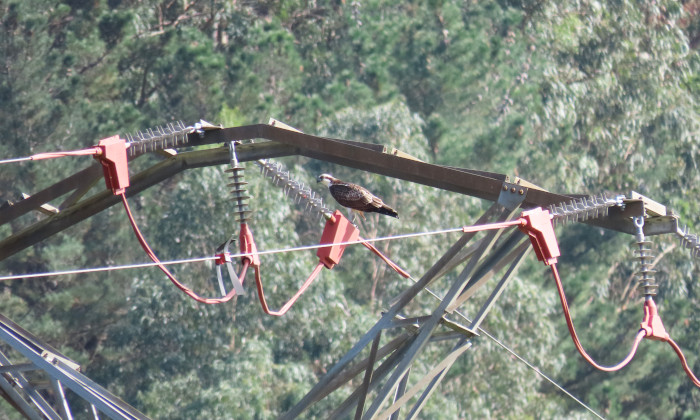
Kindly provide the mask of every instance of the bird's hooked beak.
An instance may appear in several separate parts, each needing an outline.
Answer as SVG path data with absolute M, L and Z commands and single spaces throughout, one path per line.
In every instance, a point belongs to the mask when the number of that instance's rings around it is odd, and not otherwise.
M 324 174 L 320 174 L 317 178 L 317 182 L 323 183 L 326 186 L 330 187 L 333 182 L 334 178 L 330 175 L 325 173 Z
M 323 173 L 325 174 L 320 174 L 317 178 L 317 183 L 322 183 L 327 186 L 329 186 L 331 182 L 332 177 L 330 175 Z

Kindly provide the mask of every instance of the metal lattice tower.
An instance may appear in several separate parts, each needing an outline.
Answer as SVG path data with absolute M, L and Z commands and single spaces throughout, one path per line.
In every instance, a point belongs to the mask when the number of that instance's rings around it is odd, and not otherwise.
M 455 361 L 470 348 L 478 337 L 478 329 L 530 249 L 527 238 L 516 229 L 490 231 L 484 234 L 464 233 L 416 283 L 406 288 L 373 326 L 359 340 L 282 419 L 303 418 L 306 409 L 341 388 L 357 384 L 343 403 L 328 414 L 328 418 L 342 418 L 354 414 L 355 419 L 380 419 L 417 418 L 426 401 L 439 385 Z M 236 146 L 237 162 L 260 161 L 263 171 L 285 183 L 287 194 L 308 194 L 306 203 L 323 214 L 327 209 L 308 191 L 296 184 L 283 169 L 261 159 L 292 155 L 300 155 L 483 199 L 494 203 L 475 224 L 510 220 L 523 209 L 549 206 L 556 223 L 581 222 L 633 235 L 638 231 L 631 219 L 644 217 L 644 232 L 647 236 L 670 233 L 680 235 L 682 244 L 697 255 L 698 238 L 678 227 L 678 219 L 663 207 L 642 196 L 620 197 L 564 195 L 548 192 L 524 180 L 494 173 L 428 164 L 394 149 L 360 142 L 323 138 L 265 124 L 226 128 L 220 128 L 201 123 L 190 126 L 177 123 L 129 137 L 134 147 L 131 159 L 148 152 L 173 149 L 165 159 L 132 176 L 127 195 L 134 195 L 182 171 L 205 166 L 230 164 L 229 147 L 196 150 L 196 146 L 260 139 Z M 28 418 L 72 418 L 60 395 L 64 387 L 72 390 L 98 411 L 112 418 L 146 418 L 82 375 L 76 365 L 4 317 L 0 322 L 0 339 L 21 355 L 22 361 L 13 361 L 0 353 L 0 387 L 4 396 Z M 43 210 L 49 216 L 0 240 L 0 260 L 7 258 L 119 202 L 111 191 L 105 190 L 87 196 L 102 175 L 100 165 L 93 165 L 18 202 L 0 207 L 0 226 L 29 212 Z M 406 316 L 405 309 L 421 291 L 466 261 L 464 267 L 449 286 L 446 294 L 429 313 Z M 480 289 L 491 289 L 474 318 L 467 326 L 456 322 L 450 316 Z M 411 378 L 412 366 L 429 348 L 442 354 L 442 359 L 421 377 Z M 39 392 L 24 374 L 27 369 L 41 371 L 52 379 L 53 390 Z M 246 209 L 242 196 L 237 204 L 243 213 Z M 189 151 L 177 152 L 186 146 Z M 46 211 L 49 203 L 54 210 Z

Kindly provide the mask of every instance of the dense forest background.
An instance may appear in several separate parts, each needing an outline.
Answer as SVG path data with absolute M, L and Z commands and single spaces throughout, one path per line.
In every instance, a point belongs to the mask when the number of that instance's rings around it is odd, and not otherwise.
M 672 208 L 694 232 L 700 231 L 700 125 L 698 120 L 700 1 L 491 0 L 367 1 L 335 0 L 250 1 L 194 0 L 0 0 L 0 159 L 40 152 L 84 148 L 107 136 L 132 132 L 180 119 L 189 124 L 201 119 L 230 126 L 265 122 L 272 116 L 309 133 L 389 145 L 430 162 L 515 175 L 555 192 L 589 194 L 638 191 Z M 350 248 L 338 268 L 327 271 L 286 316 L 274 319 L 262 314 L 253 291 L 229 304 L 210 306 L 196 304 L 174 288 L 156 268 L 5 282 L 1 286 L 0 311 L 82 364 L 86 374 L 155 419 L 221 418 L 266 420 L 286 411 L 376 320 L 391 298 L 410 284 L 369 257 L 364 249 Z M 611 418 L 699 418 L 700 397 L 668 346 L 645 339 L 632 365 L 615 374 L 595 372 L 575 353 L 548 272 L 531 257 L 483 326 L 602 415 Z M 616 363 L 627 351 L 642 318 L 641 297 L 634 287 L 633 238 L 583 225 L 570 225 L 557 229 L 562 250 L 560 269 L 583 344 L 601 363 Z M 487 339 L 482 339 L 457 363 L 421 415 L 425 418 L 588 418 L 592 415 Z M 162 259 L 207 256 L 236 229 L 223 167 L 189 171 L 130 199 L 142 230 Z M 401 220 L 371 217 L 361 225 L 366 237 L 471 225 L 488 203 L 304 158 L 284 158 L 295 177 L 311 185 L 321 171 L 364 184 L 398 209 Z M 8 259 L 0 264 L 3 275 L 146 261 L 121 208 L 115 207 Z M 653 237 L 660 290 L 657 302 L 666 327 L 685 352 L 694 371 L 700 372 L 700 291 L 696 284 L 700 263 L 669 236 Z M 251 224 L 259 249 L 314 244 L 323 226 L 248 165 L 254 217 Z M 87 165 L 77 157 L 48 162 L 5 165 L 0 169 L 0 201 L 16 201 L 22 193 L 33 193 Z M 263 275 L 274 305 L 292 294 L 314 265 L 313 252 L 265 257 Z M 455 238 L 434 237 L 385 243 L 381 249 L 418 277 Z M 195 288 L 213 293 L 213 266 L 195 263 L 174 269 Z M 36 213 L 0 227 L 2 238 L 45 216 Z M 305 415 L 312 418 L 338 402 L 336 396 Z M 433 298 L 425 295 L 415 313 L 436 307 Z M 17 418 L 11 407 L 2 401 L 0 418 Z

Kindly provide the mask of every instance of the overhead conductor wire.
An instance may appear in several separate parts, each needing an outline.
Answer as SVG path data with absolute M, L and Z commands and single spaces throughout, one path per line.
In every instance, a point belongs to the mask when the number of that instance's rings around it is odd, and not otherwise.
M 0 281 L 20 279 L 37 278 L 90 273 L 116 271 L 120 270 L 151 267 L 158 266 L 159 263 L 151 262 L 146 262 L 144 263 L 139 263 L 123 265 L 98 267 L 91 268 L 67 270 L 50 272 L 23 274 L 0 277 Z M 178 260 L 164 261 L 160 261 L 160 265 L 171 265 L 192 263 L 209 261 L 218 259 L 217 255 L 216 256 L 204 257 Z
M 477 329 L 493 342 L 516 358 L 522 363 L 539 375 L 551 384 L 580 405 L 598 418 L 603 420 L 605 419 L 589 406 L 568 391 L 543 372 L 537 367 L 533 365 L 502 342 L 478 325 Z M 423 289 L 440 302 L 442 302 L 442 298 L 430 289 L 426 287 Z M 473 321 L 459 310 L 455 310 L 454 312 L 470 324 Z
M 496 229 L 518 225 L 517 221 L 483 225 L 477 225 L 421 232 L 396 235 L 374 238 L 365 238 L 358 240 L 324 244 L 319 244 L 259 251 L 255 253 L 231 253 L 230 258 L 243 258 L 255 255 L 268 255 L 317 249 L 329 247 L 362 244 L 366 246 L 366 242 L 379 242 L 400 239 L 412 238 L 459 232 L 471 232 L 490 229 Z M 6 276 L 0 276 L 0 281 L 28 278 L 49 277 L 55 276 L 120 270 L 127 269 L 182 264 L 217 260 L 216 256 L 166 261 L 154 261 L 150 263 L 141 263 L 122 265 L 49 272 L 21 274 Z M 124 205 L 128 210 L 128 203 L 123 196 Z M 133 219 L 130 209 L 126 213 Z M 132 228 L 139 228 L 132 223 Z M 137 237 L 144 238 L 137 234 Z M 153 259 L 149 253 L 149 258 Z
M 177 281 L 165 266 L 170 265 L 202 262 L 216 260 L 217 256 L 165 261 L 160 261 L 147 244 L 133 218 L 125 196 L 121 194 L 122 201 L 129 217 L 130 221 L 140 243 L 154 262 L 70 270 L 5 276 L 0 276 L 0 281 L 76 274 L 80 274 L 157 266 L 164 272 L 175 285 L 195 300 L 205 303 L 219 303 L 227 301 L 235 295 L 234 290 L 222 298 L 211 299 L 201 298 L 188 288 Z M 369 242 L 376 242 L 458 232 L 469 232 L 490 229 L 498 229 L 518 225 L 518 221 L 511 222 L 472 226 L 398 235 L 328 244 L 321 244 L 263 251 L 258 251 L 256 255 L 267 255 L 308 250 L 341 245 L 365 244 Z M 495 343 L 515 357 L 524 364 L 598 418 L 603 419 L 599 414 L 533 365 L 479 326 L 478 330 Z M 237 254 L 231 254 L 231 258 L 246 257 L 253 256 L 249 253 L 241 253 Z M 277 313 L 283 314 L 290 308 L 285 304 Z M 437 299 L 441 301 L 440 297 L 429 289 L 425 288 L 427 292 Z M 471 323 L 468 317 L 459 311 L 455 311 L 459 316 Z M 244 265 L 247 270 L 247 263 L 248 259 L 244 259 Z M 302 293 L 305 287 L 302 288 L 297 294 Z
M 112 266 L 79 269 L 60 271 L 22 274 L 6 276 L 0 276 L 0 281 L 28 278 L 48 277 L 64 275 L 81 274 L 95 272 L 113 271 L 125 269 L 152 267 L 162 265 L 174 265 L 209 261 L 218 259 L 217 255 L 216 256 L 203 257 L 168 261 L 151 262 Z M 449 233 L 462 232 L 464 228 L 451 228 L 439 230 L 405 234 L 334 243 L 309 245 L 289 248 L 284 248 L 259 251 L 254 254 L 260 255 L 268 255 L 317 249 L 335 246 L 340 246 L 362 244 L 366 242 L 376 242 L 419 237 Z M 252 253 L 230 253 L 231 258 L 249 257 L 255 255 Z
M 19 162 L 37 160 L 50 159 L 69 156 L 75 156 L 98 155 L 102 152 L 100 148 L 90 148 L 81 150 L 58 152 L 52 152 L 40 153 L 26 157 L 14 158 L 10 159 L 0 160 L 0 164 L 15 163 Z
M 0 277 L 0 281 L 28 278 L 33 278 L 110 271 L 157 266 L 162 270 L 168 265 L 202 262 L 216 260 L 218 256 L 166 261 L 162 261 L 124 265 L 71 270 L 52 272 L 5 276 Z M 476 225 L 468 227 L 453 228 L 431 231 L 390 236 L 329 244 L 321 244 L 263 251 L 259 251 L 257 255 L 267 255 L 316 249 L 330 246 L 362 244 L 366 242 L 376 242 L 458 232 L 464 232 L 466 228 L 470 231 L 476 229 Z M 478 330 L 495 343 L 515 357 L 524 364 L 598 418 L 603 419 L 599 414 L 552 379 L 485 330 L 479 326 Z M 248 257 L 252 254 L 240 253 L 238 254 L 231 254 L 231 258 Z M 442 300 L 438 295 L 426 287 L 427 292 L 437 299 Z M 456 313 L 464 319 L 471 322 L 469 318 L 457 309 Z M 289 308 L 285 305 L 278 312 L 284 313 Z M 149 257 L 158 259 L 151 251 Z M 128 208 L 125 197 L 122 195 L 126 208 Z M 518 223 L 509 223 L 510 227 Z M 500 226 L 503 228 L 508 226 Z

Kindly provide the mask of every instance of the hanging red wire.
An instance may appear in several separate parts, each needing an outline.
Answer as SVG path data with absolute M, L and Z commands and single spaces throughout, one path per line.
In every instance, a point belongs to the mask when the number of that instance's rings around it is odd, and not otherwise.
M 396 272 L 405 278 L 410 278 L 410 274 L 404 270 L 378 250 L 375 246 L 361 238 L 358 239 L 362 241 L 362 245 L 363 245 L 379 257 Z
M 275 311 L 270 309 L 267 304 L 260 275 L 260 271 L 258 266 L 254 267 L 256 285 L 260 302 L 264 312 L 269 315 L 276 316 L 282 316 L 294 305 L 299 298 L 313 282 L 324 266 L 323 262 L 319 262 L 311 274 L 298 290 L 280 309 Z
M 686 374 L 696 387 L 700 388 L 700 381 L 692 371 L 682 351 L 678 345 L 665 330 L 657 311 L 656 305 L 652 299 L 645 300 L 644 307 L 645 316 L 642 323 L 642 327 L 638 332 L 630 352 L 626 358 L 617 365 L 611 367 L 607 367 L 599 365 L 585 352 L 580 343 L 577 336 L 573 325 L 564 293 L 560 277 L 554 264 L 551 266 L 564 311 L 567 324 L 572 338 L 577 349 L 584 359 L 599 370 L 610 372 L 619 370 L 627 364 L 633 357 L 641 340 L 644 338 L 668 343 L 677 355 Z
M 399 274 L 407 278 L 411 276 L 408 273 L 384 255 L 375 247 L 365 240 L 359 237 L 359 232 L 356 227 L 345 218 L 340 212 L 336 211 L 333 216 L 326 223 L 321 240 L 321 244 L 334 244 L 329 247 L 322 247 L 318 249 L 317 254 L 319 258 L 319 262 L 313 271 L 295 294 L 278 310 L 271 310 L 267 303 L 261 278 L 258 264 L 253 264 L 255 271 L 255 279 L 259 300 L 264 312 L 269 315 L 276 316 L 284 315 L 296 302 L 299 298 L 313 282 L 324 266 L 331 270 L 338 263 L 343 254 L 346 244 L 340 245 L 342 243 L 348 241 L 353 241 L 358 238 L 364 246 L 377 255 Z
M 667 341 L 676 353 L 680 360 L 684 370 L 687 375 L 691 380 L 696 387 L 700 388 L 700 380 L 693 374 L 682 351 L 675 341 L 669 337 Z
M 271 310 L 267 304 L 258 265 L 254 267 L 255 271 L 255 279 L 259 300 L 264 312 L 269 315 L 276 316 L 282 316 L 294 305 L 299 298 L 313 282 L 325 265 L 323 262 L 319 262 L 311 274 L 294 295 L 278 310 Z M 362 242 L 365 246 L 376 254 L 392 268 L 398 273 L 407 278 L 411 276 L 408 273 L 392 261 L 385 256 L 371 244 L 367 242 Z
M 299 298 L 313 282 L 325 265 L 321 260 L 307 279 L 293 296 L 278 310 L 271 310 L 267 303 L 258 266 L 254 266 L 255 274 L 256 288 L 257 288 L 259 300 L 264 312 L 269 315 L 276 316 L 282 316 L 294 305 Z M 393 269 L 398 273 L 407 278 L 411 275 L 392 261 L 385 256 L 371 244 L 367 242 L 362 242 L 362 244 L 375 253 Z
M 60 152 L 53 152 L 41 153 L 33 155 L 28 158 L 31 160 L 36 160 L 49 159 L 70 156 L 99 155 L 102 151 L 99 147 L 90 148 L 81 150 Z
M 235 289 L 232 289 L 229 293 L 222 297 L 218 298 L 203 298 L 177 280 L 171 272 L 161 262 L 149 246 L 139 229 L 132 214 L 126 198 L 124 194 L 119 194 L 134 232 L 139 242 L 146 253 L 149 257 L 171 281 L 175 286 L 197 302 L 208 304 L 217 304 L 227 302 L 233 298 L 236 294 Z M 244 258 L 241 272 L 239 276 L 240 279 L 244 278 L 250 263 L 249 258 Z
M 549 266 L 553 274 L 569 331 L 572 339 L 576 348 L 581 355 L 589 364 L 602 371 L 611 372 L 620 370 L 628 364 L 633 358 L 642 339 L 647 335 L 645 329 L 640 329 L 636 336 L 631 349 L 629 353 L 622 361 L 615 365 L 611 366 L 604 366 L 599 364 L 592 359 L 583 348 L 578 338 L 571 316 L 569 308 L 560 277 L 555 263 Z
M 654 340 L 668 342 L 676 353 L 680 360 L 684 370 L 695 386 L 700 387 L 700 381 L 692 372 L 680 348 L 666 331 L 660 318 L 655 304 L 651 296 L 647 296 L 644 305 L 644 319 L 627 356 L 618 364 L 611 366 L 603 366 L 594 361 L 583 348 L 578 338 L 572 319 L 560 276 L 556 267 L 557 257 L 560 255 L 549 213 L 541 209 L 533 209 L 523 212 L 521 219 L 522 223 L 519 228 L 529 235 L 539 260 L 550 266 L 558 292 L 568 328 L 576 349 L 587 362 L 599 370 L 609 372 L 617 371 L 626 366 L 634 356 L 642 339 L 647 338 Z

